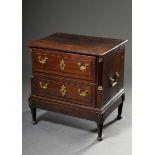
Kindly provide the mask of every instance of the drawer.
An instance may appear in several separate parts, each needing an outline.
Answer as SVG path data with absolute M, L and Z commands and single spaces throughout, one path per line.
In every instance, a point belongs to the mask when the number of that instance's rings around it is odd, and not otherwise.
M 86 80 L 95 81 L 95 69 L 96 59 L 94 56 L 90 56 L 75 54 L 60 52 L 48 50 L 34 49 L 33 48 L 32 55 L 32 68 L 34 72 L 37 71 L 45 73 L 49 73 L 57 75 L 61 75 L 71 77 L 82 79 Z
M 95 106 L 95 84 L 91 83 L 88 83 L 73 81 L 70 79 L 66 79 L 55 77 L 49 77 L 42 75 L 35 74 L 33 78 L 31 78 L 31 88 L 32 94 L 49 98 L 53 98 L 74 103 L 88 106 L 93 107 Z

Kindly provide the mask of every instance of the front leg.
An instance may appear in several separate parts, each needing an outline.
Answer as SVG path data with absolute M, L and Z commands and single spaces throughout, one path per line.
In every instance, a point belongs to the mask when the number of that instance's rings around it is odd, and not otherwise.
M 102 132 L 103 126 L 103 122 L 97 122 L 97 127 L 98 135 L 97 139 L 98 141 L 102 141 L 103 137 L 102 139 Z
M 102 141 L 103 137 L 102 139 L 102 136 L 103 122 L 104 122 L 103 117 L 103 115 L 102 114 L 98 114 L 97 117 L 97 129 L 98 135 L 97 139 L 98 141 Z

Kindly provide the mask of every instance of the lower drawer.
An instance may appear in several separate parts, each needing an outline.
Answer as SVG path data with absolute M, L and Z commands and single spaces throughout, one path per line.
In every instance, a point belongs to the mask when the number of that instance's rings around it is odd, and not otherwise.
M 49 98 L 53 98 L 57 99 L 74 103 L 78 104 L 87 105 L 85 106 L 95 107 L 95 84 L 93 83 L 89 83 L 74 81 L 70 79 L 66 79 L 60 78 L 53 76 L 54 77 L 38 74 L 40 75 L 34 75 L 33 79 L 32 77 L 31 80 L 31 90 L 32 94 Z

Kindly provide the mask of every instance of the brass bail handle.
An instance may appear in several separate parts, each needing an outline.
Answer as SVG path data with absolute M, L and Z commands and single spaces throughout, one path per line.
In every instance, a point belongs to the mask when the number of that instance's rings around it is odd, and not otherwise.
M 49 84 L 41 81 L 39 83 L 41 88 L 43 89 L 47 89 L 48 85 Z
M 88 91 L 88 90 L 83 91 L 80 89 L 78 89 L 79 95 L 85 97 L 87 95 Z
M 113 87 L 118 83 L 118 79 L 120 76 L 118 72 L 117 71 L 114 75 L 109 77 L 110 82 L 110 86 Z
M 65 95 L 67 91 L 65 86 L 63 84 L 60 89 L 60 92 L 62 96 L 66 96 Z
M 82 65 L 80 62 L 76 64 L 79 66 L 79 70 L 83 72 L 85 72 L 88 68 L 89 65 L 87 64 Z
M 45 57 L 38 56 L 38 59 L 39 63 L 44 64 L 46 64 L 48 59 L 49 58 Z

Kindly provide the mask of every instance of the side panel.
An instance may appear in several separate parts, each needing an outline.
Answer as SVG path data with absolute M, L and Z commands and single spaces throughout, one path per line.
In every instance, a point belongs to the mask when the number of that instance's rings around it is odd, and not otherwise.
M 124 64 L 125 46 L 123 45 L 108 53 L 104 56 L 103 67 L 103 102 L 101 106 L 103 107 L 104 105 L 122 89 L 123 89 L 124 77 Z

